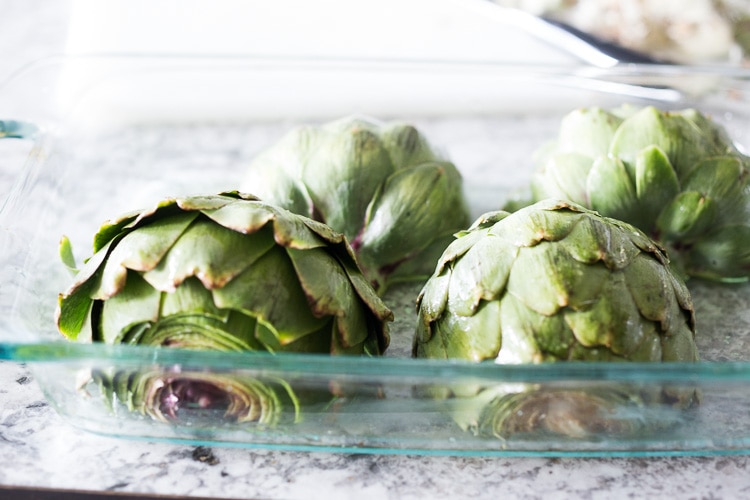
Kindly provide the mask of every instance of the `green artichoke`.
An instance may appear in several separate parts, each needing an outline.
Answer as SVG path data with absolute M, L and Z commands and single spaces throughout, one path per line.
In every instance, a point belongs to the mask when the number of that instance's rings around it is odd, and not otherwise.
M 70 340 L 222 351 L 258 351 L 380 355 L 389 344 L 388 323 L 393 317 L 358 269 L 352 251 L 343 236 L 322 224 L 265 203 L 250 195 L 229 192 L 215 195 L 169 199 L 148 210 L 129 214 L 104 224 L 94 238 L 94 253 L 77 274 L 74 284 L 60 296 L 55 318 L 60 332 Z M 285 402 L 297 402 L 297 398 L 283 381 L 262 382 L 244 377 L 231 379 L 219 374 L 191 373 L 124 373 L 100 374 L 106 388 L 130 406 L 158 417 L 174 415 L 176 407 L 193 405 L 226 408 L 227 414 L 239 420 L 275 421 Z M 65 261 L 74 266 L 68 242 L 61 246 Z
M 697 361 L 694 310 L 688 289 L 668 264 L 668 260 L 661 247 L 631 225 L 605 217 L 567 201 L 545 200 L 511 214 L 502 211 L 485 214 L 447 248 L 431 278 L 426 282 L 418 298 L 418 323 L 413 343 L 414 358 L 462 359 L 477 362 L 489 360 L 499 364 L 532 363 L 563 361 Z M 549 403 L 549 391 L 511 390 L 502 385 L 496 388 L 459 386 L 436 388 L 436 395 L 474 397 L 474 403 L 458 405 L 462 410 L 473 409 L 458 422 L 499 436 L 515 428 L 528 428 L 534 421 L 519 422 L 513 418 L 533 418 L 532 406 Z M 561 428 L 581 420 L 573 414 L 589 415 L 591 428 L 612 426 L 603 416 L 612 414 L 603 402 L 616 406 L 621 401 L 634 399 L 634 395 L 609 394 L 605 396 L 586 389 L 558 392 L 566 401 L 568 424 L 557 425 L 551 417 L 544 424 L 546 429 Z M 666 387 L 657 398 L 684 406 L 693 401 L 695 393 L 672 393 Z M 599 407 L 603 415 L 600 420 L 586 408 Z M 530 405 L 526 412 L 515 412 L 521 404 Z M 641 398 L 653 400 L 652 394 Z
M 300 127 L 290 132 L 275 145 L 263 152 L 250 164 L 242 187 L 267 201 L 322 222 L 343 233 L 351 243 L 364 274 L 382 295 L 389 283 L 401 280 L 426 279 L 433 270 L 438 257 L 451 240 L 454 233 L 468 226 L 470 217 L 462 189 L 462 179 L 454 165 L 442 159 L 435 153 L 422 135 L 412 126 L 400 123 L 380 124 L 364 119 L 346 118 L 319 126 Z
M 674 264 L 686 275 L 724 281 L 744 281 L 750 278 L 750 235 L 748 185 L 748 157 L 740 153 L 721 126 L 696 110 L 662 111 L 653 107 L 638 108 L 626 106 L 609 111 L 598 108 L 578 109 L 564 117 L 556 140 L 538 151 L 532 185 L 533 202 L 549 198 L 565 199 L 597 211 L 603 215 L 631 223 L 662 244 L 667 250 Z

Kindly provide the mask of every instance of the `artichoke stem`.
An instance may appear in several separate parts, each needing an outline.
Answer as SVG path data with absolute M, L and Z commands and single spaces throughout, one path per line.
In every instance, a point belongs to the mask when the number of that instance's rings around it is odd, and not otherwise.
M 178 413 L 181 408 L 224 409 L 229 406 L 229 399 L 226 393 L 215 386 L 211 384 L 193 381 L 183 381 L 177 380 L 167 382 L 167 387 L 162 396 L 160 402 L 160 411 L 174 419 L 178 419 Z

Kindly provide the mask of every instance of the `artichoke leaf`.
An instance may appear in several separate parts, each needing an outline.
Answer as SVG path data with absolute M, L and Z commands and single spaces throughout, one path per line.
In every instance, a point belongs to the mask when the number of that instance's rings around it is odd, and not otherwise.
M 486 236 L 487 230 L 480 229 L 461 232 L 456 235 L 456 239 L 443 251 L 435 269 L 434 274 L 441 274 L 448 265 L 452 262 L 464 255 L 476 242 Z
M 675 172 L 666 155 L 657 146 L 649 146 L 637 153 L 635 164 L 635 185 L 639 208 L 638 219 L 633 223 L 649 232 L 654 222 L 653 214 L 659 213 L 662 207 L 676 196 L 680 189 L 679 183 Z
M 585 347 L 599 347 L 608 349 L 618 356 L 626 357 L 639 347 L 644 338 L 644 329 L 639 310 L 631 295 L 627 290 L 624 275 L 620 272 L 616 272 L 603 286 L 599 299 L 592 306 L 585 310 L 573 311 L 566 310 L 564 314 L 566 323 L 570 327 L 579 343 Z
M 470 222 L 466 216 L 467 210 L 460 207 L 464 200 L 457 194 L 451 197 L 452 188 L 461 178 L 452 163 L 433 163 L 418 164 L 412 168 L 400 170 L 391 175 L 373 198 L 368 209 L 364 228 L 354 241 L 360 244 L 360 256 L 367 264 L 368 260 L 391 262 L 397 262 L 402 259 L 404 254 L 408 256 L 426 248 L 435 237 L 453 233 L 455 227 L 466 227 Z M 445 214 L 438 218 L 436 214 Z
M 546 200 L 537 206 L 538 210 L 517 212 L 503 219 L 502 230 L 496 224 L 488 230 L 488 234 L 492 234 L 503 237 L 513 244 L 519 247 L 531 247 L 543 241 L 557 241 L 567 236 L 573 228 L 581 215 L 576 206 L 564 201 Z M 526 221 L 526 215 L 532 220 Z M 523 212 L 521 216 L 515 215 Z
M 107 256 L 113 241 L 110 240 L 87 260 L 75 277 L 74 281 L 66 291 L 58 295 L 58 304 L 55 314 L 55 321 L 60 332 L 70 340 L 77 340 L 87 322 L 93 299 L 100 285 L 102 272 L 101 268 Z
M 594 107 L 578 109 L 568 114 L 562 119 L 557 144 L 560 152 L 576 152 L 591 158 L 607 155 L 610 143 L 615 133 L 622 122 L 622 118 L 600 108 Z
M 325 251 L 319 249 L 304 251 L 289 249 L 287 251 L 314 315 L 319 317 L 330 316 L 337 316 L 336 323 L 338 330 L 335 334 L 337 345 L 344 348 L 358 345 L 364 342 L 368 335 L 367 322 L 361 308 L 356 307 L 357 297 L 353 296 L 348 276 L 340 266 L 334 266 Z
M 571 258 L 564 250 L 549 242 L 543 242 L 536 246 L 521 249 L 511 269 L 507 284 L 507 291 L 539 314 L 550 316 L 556 313 L 562 308 L 572 305 L 579 306 L 592 301 L 602 286 L 601 279 L 606 273 L 606 268 L 594 266 L 590 267 Z
M 96 339 L 109 343 L 114 343 L 123 330 L 127 329 L 135 323 L 152 322 L 157 321 L 160 315 L 160 309 L 162 294 L 145 281 L 138 272 L 130 271 L 126 283 L 120 292 L 102 303 L 102 310 L 99 327 L 95 335 Z
M 677 334 L 661 337 L 661 344 L 662 358 L 666 361 L 699 361 L 699 355 L 693 340 L 693 333 L 685 326 L 681 326 Z
M 448 297 L 448 293 L 452 272 L 450 268 L 446 268 L 439 274 L 434 274 L 427 282 L 422 289 L 417 299 L 417 306 L 421 313 L 420 317 L 429 322 L 433 321 L 443 313 L 447 305 Z
M 694 128 L 701 131 L 706 135 L 713 146 L 712 150 L 719 152 L 719 154 L 736 154 L 737 150 L 732 140 L 726 130 L 709 116 L 700 112 L 696 109 L 692 108 L 688 108 L 677 112 L 687 120 L 692 123 Z
M 532 190 L 536 198 L 540 199 L 547 198 L 554 198 L 568 200 L 572 202 L 584 205 L 588 204 L 588 194 L 586 190 L 586 179 L 592 167 L 593 158 L 577 153 L 559 153 L 550 158 L 545 168 L 546 174 L 542 180 L 537 179 L 532 185 Z
M 144 278 L 158 291 L 173 292 L 186 278 L 196 276 L 207 289 L 221 288 L 250 266 L 274 246 L 270 231 L 260 231 L 254 234 L 252 238 L 217 225 L 205 219 L 200 218 L 195 221 L 172 246 L 156 267 L 143 274 Z
M 613 157 L 600 157 L 594 163 L 587 179 L 587 189 L 590 199 L 591 208 L 604 215 L 630 223 L 639 219 L 638 204 L 635 185 L 628 170 L 622 161 Z
M 263 321 L 256 321 L 252 335 L 254 339 L 262 344 L 262 348 L 270 352 L 325 353 L 334 353 L 331 347 L 333 340 L 330 333 L 333 322 L 333 318 L 329 318 L 328 322 L 324 323 L 318 330 L 307 335 L 302 336 L 288 343 L 281 343 L 277 332 L 273 326 Z
M 499 305 L 499 314 L 500 342 L 490 342 L 490 346 L 500 348 L 491 356 L 497 364 L 515 364 L 541 362 L 539 347 L 536 341 L 534 325 L 538 323 L 540 314 L 510 292 L 501 301 L 493 302 Z
M 487 235 L 487 237 L 479 241 L 460 258 L 454 262 L 451 276 L 450 291 L 448 297 L 448 305 L 457 315 L 470 316 L 474 314 L 481 300 L 495 300 L 505 287 L 512 267 L 519 252 L 518 248 L 507 243 L 500 237 L 493 235 Z
M 77 266 L 72 248 L 71 240 L 66 236 L 62 236 L 58 248 L 58 252 L 60 259 L 67 269 L 75 276 L 78 272 Z
M 339 243 L 343 241 L 343 236 L 339 233 L 334 231 L 324 224 L 315 221 L 311 219 L 304 219 L 291 213 L 287 213 L 282 217 L 276 217 L 273 224 L 274 232 L 274 237 L 277 244 L 284 247 L 300 249 L 313 249 L 326 246 L 326 243 L 333 244 Z
M 511 212 L 503 210 L 498 210 L 485 213 L 481 215 L 470 225 L 468 229 L 460 231 L 456 233 L 456 238 L 467 236 L 475 232 L 479 229 L 488 230 L 498 222 L 511 215 Z
M 748 172 L 738 157 L 714 157 L 700 161 L 684 180 L 682 188 L 686 191 L 696 191 L 713 200 L 716 205 L 716 224 L 739 223 L 745 223 L 750 215 L 747 202 L 745 201 Z
M 697 242 L 691 247 L 686 265 L 693 275 L 721 281 L 736 282 L 747 281 L 750 276 L 750 226 L 743 224 L 728 224 L 715 229 L 704 238 Z
M 58 304 L 55 315 L 55 319 L 58 329 L 64 336 L 70 340 L 91 340 L 87 335 L 79 336 L 83 330 L 91 333 L 84 328 L 89 319 L 89 313 L 92 307 L 93 302 L 89 295 L 96 285 L 92 282 L 86 282 L 67 294 L 59 294 L 58 299 Z
M 718 215 L 718 209 L 713 199 L 705 196 L 701 193 L 696 191 L 683 191 L 664 206 L 656 221 L 656 228 L 664 241 L 682 241 L 689 242 L 693 239 L 701 236 L 714 225 Z
M 357 263 L 340 258 L 342 266 L 348 276 L 352 286 L 364 304 L 373 314 L 377 318 L 382 322 L 383 328 L 379 329 L 376 336 L 383 352 L 389 344 L 389 333 L 386 321 L 392 321 L 394 317 L 392 312 L 378 295 L 373 287 L 367 281 L 363 274 L 358 271 Z
M 205 288 L 197 278 L 193 277 L 186 279 L 174 292 L 170 293 L 159 292 L 161 296 L 159 316 L 169 316 L 174 314 L 187 313 L 194 313 L 201 314 L 217 318 L 226 321 L 230 313 L 229 310 L 219 308 L 215 305 L 211 291 Z M 145 280 L 142 280 L 145 286 Z
M 384 126 L 381 133 L 381 139 L 385 148 L 389 151 L 393 166 L 397 169 L 402 169 L 439 159 L 438 155 L 433 151 L 429 143 L 415 127 L 411 125 L 403 123 L 391 123 Z
M 211 211 L 219 209 L 229 204 L 233 204 L 236 200 L 255 201 L 259 201 L 253 195 L 240 193 L 236 191 L 228 191 L 215 195 L 197 195 L 174 199 L 174 203 L 180 210 L 189 212 L 196 211 Z M 147 210 L 138 217 L 142 219 L 151 215 Z M 162 206 L 166 203 L 163 202 L 158 205 Z
M 260 230 L 268 223 L 273 220 L 276 215 L 273 208 L 261 202 L 252 200 L 236 200 L 218 208 L 212 209 L 202 209 L 201 212 L 207 217 L 218 224 L 226 228 L 242 234 L 251 234 Z
M 315 148 L 320 134 L 315 127 L 298 127 L 281 138 L 277 147 L 264 151 L 254 159 L 243 180 L 244 189 L 251 192 L 260 198 L 280 205 L 295 213 L 310 217 L 314 216 L 313 202 L 304 183 L 300 181 L 304 164 L 311 153 Z
M 322 215 L 322 221 L 343 233 L 351 240 L 355 238 L 365 217 L 366 210 L 382 179 L 388 177 L 394 170 L 389 154 L 376 134 L 369 130 L 354 125 L 348 134 L 330 135 L 319 146 L 315 155 L 311 155 L 303 170 L 303 178 L 317 211 Z
M 122 216 L 121 218 L 112 220 L 105 221 L 94 236 L 93 243 L 93 250 L 95 254 L 101 251 L 116 237 L 129 231 L 130 226 L 138 219 L 139 212 L 132 212 Z M 156 210 L 155 208 L 152 212 Z
M 647 255 L 641 255 L 637 258 L 634 258 L 628 267 L 623 270 L 628 294 L 635 303 L 642 315 L 649 320 L 663 324 L 661 330 L 668 331 L 667 316 L 670 309 L 670 300 L 673 300 L 674 289 L 663 265 L 656 260 Z
M 445 315 L 436 321 L 433 325 L 437 332 L 433 334 L 441 336 L 439 341 L 443 346 L 447 359 L 459 358 L 477 362 L 494 359 L 500 350 L 503 337 L 500 330 L 501 318 L 500 302 L 494 301 L 481 303 L 473 316 L 467 317 L 454 314 Z M 466 335 L 466 332 L 475 332 L 475 335 Z
M 412 357 L 421 357 L 431 359 L 448 359 L 444 344 L 439 336 L 440 334 L 434 322 L 425 317 L 424 311 L 420 309 L 419 313 L 414 336 L 412 340 Z
M 103 270 L 98 288 L 92 298 L 100 300 L 105 300 L 114 296 L 120 292 L 125 285 L 128 269 L 146 272 L 155 268 L 161 261 L 164 256 L 193 222 L 199 214 L 188 212 L 157 220 L 141 227 L 136 231 L 130 231 L 122 236 L 107 257 Z
M 605 230 L 601 224 L 597 224 L 593 218 L 589 217 L 582 217 L 578 219 L 567 237 L 559 241 L 559 245 L 566 251 L 568 255 L 579 262 L 586 264 L 590 264 L 607 259 L 608 242 L 610 241 L 608 231 Z
M 287 344 L 318 330 L 329 320 L 324 317 L 315 317 L 311 311 L 307 298 L 299 282 L 298 277 L 285 249 L 275 246 L 223 287 L 213 290 L 214 301 L 218 307 L 238 310 L 255 317 L 273 330 L 281 344 Z
M 286 174 L 281 164 L 270 163 L 265 165 L 261 168 L 250 170 L 243 181 L 246 189 L 263 200 L 277 200 L 280 205 L 295 213 L 309 217 L 314 217 L 314 207 L 313 202 L 304 184 Z

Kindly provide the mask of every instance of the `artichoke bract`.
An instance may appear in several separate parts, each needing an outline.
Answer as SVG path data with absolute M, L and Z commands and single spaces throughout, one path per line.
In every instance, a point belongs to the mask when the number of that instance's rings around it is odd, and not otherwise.
M 389 344 L 388 323 L 393 317 L 359 270 L 350 247 L 343 236 L 323 224 L 263 202 L 251 195 L 228 192 L 222 194 L 168 199 L 147 210 L 135 212 L 104 224 L 94 238 L 94 253 L 79 270 L 71 287 L 59 296 L 56 320 L 60 332 L 70 340 L 222 351 L 258 351 L 380 355 Z M 280 381 L 269 385 L 241 377 L 230 383 L 221 375 L 167 373 L 158 377 L 151 374 L 138 377 L 110 373 L 107 380 L 115 394 L 129 404 L 158 417 L 173 414 L 179 404 L 223 405 L 234 418 L 272 422 L 280 407 L 271 401 L 297 401 L 289 387 Z M 68 263 L 72 265 L 68 243 L 62 249 Z
M 638 229 L 566 201 L 545 200 L 511 214 L 500 211 L 483 215 L 448 247 L 418 297 L 418 322 L 413 343 L 414 358 L 461 359 L 475 362 L 490 361 L 500 364 L 536 363 L 562 361 L 696 361 L 695 320 L 691 296 L 683 281 L 672 271 L 663 249 Z M 476 396 L 485 415 L 480 418 L 500 436 L 507 427 L 519 404 L 530 399 L 516 396 L 513 406 L 504 398 L 514 391 L 488 389 L 481 395 L 473 395 L 474 387 L 446 387 L 442 395 Z M 580 408 L 602 405 L 584 390 L 565 393 L 564 397 L 577 408 L 573 412 L 592 415 Z M 692 399 L 693 394 L 662 395 L 683 404 Z M 537 401 L 547 404 L 549 395 Z M 527 407 L 526 418 L 534 415 Z M 554 425 L 551 418 L 544 425 Z
M 686 275 L 721 281 L 744 281 L 750 278 L 750 213 L 748 201 L 749 159 L 737 149 L 724 129 L 709 117 L 693 109 L 663 111 L 651 106 L 642 108 L 625 106 L 608 111 L 600 108 L 577 109 L 563 118 L 557 139 L 540 149 L 535 158 L 536 167 L 532 182 L 533 201 L 551 198 L 565 199 L 597 211 L 603 215 L 631 223 L 664 245 L 677 268 Z
M 294 129 L 273 146 L 263 152 L 250 164 L 241 188 L 249 189 L 262 199 L 324 223 L 344 234 L 351 243 L 363 272 L 381 294 L 392 281 L 413 279 L 426 279 L 455 232 L 469 226 L 470 217 L 462 186 L 462 178 L 453 164 L 440 158 L 417 129 L 408 124 L 396 123 L 381 124 L 362 118 L 345 118 L 319 126 L 305 126 Z

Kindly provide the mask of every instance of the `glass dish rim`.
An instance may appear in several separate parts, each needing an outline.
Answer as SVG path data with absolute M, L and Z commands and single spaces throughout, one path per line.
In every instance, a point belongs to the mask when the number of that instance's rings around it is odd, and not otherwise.
M 419 378 L 432 379 L 436 377 L 475 378 L 490 381 L 524 381 L 528 382 L 601 380 L 612 381 L 678 381 L 682 383 L 698 381 L 750 381 L 750 361 L 650 362 L 569 361 L 552 363 L 497 364 L 491 361 L 477 362 L 455 359 L 426 359 L 340 355 L 291 353 L 203 351 L 178 348 L 162 348 L 147 346 L 113 345 L 98 343 L 78 343 L 61 340 L 41 342 L 0 342 L 0 359 L 22 363 L 116 364 L 120 366 L 137 366 L 152 365 L 207 369 L 294 372 L 312 373 L 323 376 L 352 376 L 375 375 L 382 378 Z

